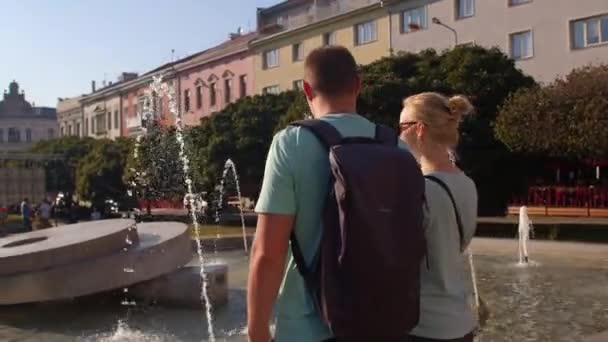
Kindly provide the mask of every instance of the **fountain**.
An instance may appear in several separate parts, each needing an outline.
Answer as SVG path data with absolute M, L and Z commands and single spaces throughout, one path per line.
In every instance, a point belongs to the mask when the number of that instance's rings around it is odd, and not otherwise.
M 162 111 L 162 106 L 157 101 L 166 96 L 168 99 L 168 107 L 175 120 L 176 134 L 176 139 L 179 145 L 179 157 L 183 166 L 184 180 L 187 190 L 187 195 L 190 206 L 189 210 L 194 228 L 197 251 L 200 267 L 200 275 L 202 279 L 201 295 L 201 299 L 204 305 L 209 337 L 209 342 L 215 342 L 215 336 L 212 311 L 213 310 L 208 291 L 209 281 L 205 263 L 200 235 L 200 228 L 197 214 L 195 198 L 192 179 L 190 177 L 190 172 L 189 159 L 185 151 L 185 144 L 183 132 L 184 128 L 182 118 L 182 114 L 177 103 L 175 87 L 167 83 L 162 81 L 162 76 L 155 76 L 146 94 L 149 100 L 145 102 L 147 105 L 146 112 L 152 112 L 152 108 L 158 108 Z
M 0 240 L 0 305 L 8 305 L 49 301 L 64 300 L 127 287 L 171 273 L 187 263 L 191 258 L 189 249 L 190 241 L 186 225 L 178 223 L 160 222 L 139 224 L 135 230 L 135 221 L 122 219 L 83 223 L 13 235 Z
M 529 263 L 528 249 L 527 247 L 531 231 L 533 227 L 528 215 L 527 207 L 525 206 L 520 207 L 519 215 L 518 238 L 518 255 L 519 259 L 518 264 L 520 265 L 524 265 Z
M 243 202 L 240 189 L 240 185 L 235 163 L 231 159 L 227 159 L 225 163 L 219 190 L 218 189 L 219 195 L 218 204 L 216 208 L 216 223 L 219 224 L 220 222 L 220 213 L 223 207 L 224 196 L 226 180 L 229 171 L 232 171 L 233 179 L 235 183 L 236 187 L 238 200 L 239 204 L 239 212 L 242 230 L 243 241 L 243 245 L 245 253 L 248 254 L 248 245 L 244 214 L 243 209 Z

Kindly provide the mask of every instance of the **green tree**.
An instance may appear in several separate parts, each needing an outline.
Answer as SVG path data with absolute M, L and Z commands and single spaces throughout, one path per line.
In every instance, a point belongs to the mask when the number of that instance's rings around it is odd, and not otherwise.
M 281 116 L 277 125 L 275 128 L 275 133 L 288 126 L 292 122 L 308 118 L 312 116 L 308 103 L 305 96 L 303 92 L 297 92 L 295 96 L 293 103 L 289 107 L 285 115 Z
M 271 94 L 244 98 L 228 106 L 224 109 L 201 121 L 201 125 L 191 128 L 189 132 L 188 147 L 191 157 L 197 164 L 193 171 L 196 182 L 200 189 L 209 192 L 215 191 L 215 187 L 219 182 L 226 160 L 230 158 L 234 161 L 238 169 L 242 192 L 246 196 L 255 197 L 259 189 L 263 175 L 267 150 L 270 144 L 276 127 L 281 117 L 285 115 L 296 96 L 296 92 L 288 91 L 275 96 Z
M 49 161 L 45 162 L 45 169 L 47 180 L 47 191 L 58 191 L 70 193 L 74 193 L 76 186 L 76 169 L 79 163 L 92 149 L 96 142 L 93 138 L 82 138 L 71 136 L 36 143 L 31 150 L 32 153 L 60 155 L 63 159 Z
M 123 174 L 131 144 L 127 140 L 121 139 L 114 141 L 104 139 L 97 141 L 95 145 L 89 153 L 79 161 L 76 170 L 76 192 L 81 199 L 89 200 L 95 205 L 103 205 L 104 201 L 108 199 L 122 200 L 126 194 L 126 185 L 123 181 Z
M 136 141 L 132 143 L 126 156 L 127 160 L 123 177 L 124 182 L 129 184 L 129 190 L 135 190 L 135 195 L 138 199 L 149 200 L 161 199 L 176 200 L 184 196 L 185 190 L 183 168 L 183 163 L 179 156 L 180 149 L 176 139 L 175 128 L 168 128 L 155 125 L 148 128 L 146 135 L 141 137 L 137 149 L 137 158 L 135 154 Z
M 560 158 L 581 159 L 596 159 L 608 157 L 608 137 L 605 133 L 608 129 L 608 64 L 598 66 L 589 66 L 573 70 L 570 74 L 543 87 L 520 91 L 512 95 L 501 109 L 496 125 L 496 135 L 510 150 L 531 154 L 542 154 Z

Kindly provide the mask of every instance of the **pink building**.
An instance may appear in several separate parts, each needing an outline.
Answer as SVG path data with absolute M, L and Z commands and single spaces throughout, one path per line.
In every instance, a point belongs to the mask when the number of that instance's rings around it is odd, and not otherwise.
M 145 92 L 152 81 L 152 76 L 163 75 L 164 80 L 170 82 L 174 80 L 175 70 L 175 66 L 179 63 L 190 59 L 192 56 L 176 61 L 167 63 L 143 75 L 131 82 L 126 83 L 121 90 L 122 102 L 122 136 L 133 136 L 141 133 L 141 122 L 137 114 L 141 112 L 144 105 L 145 97 Z M 163 97 L 160 102 L 162 109 L 160 112 L 161 120 L 161 124 L 166 125 L 173 125 L 173 120 L 169 111 L 167 98 Z
M 178 77 L 178 86 L 180 97 L 179 101 L 185 125 L 196 125 L 200 123 L 200 119 L 224 108 L 230 103 L 249 95 L 253 95 L 254 89 L 253 57 L 248 48 L 249 42 L 257 37 L 257 33 L 249 33 L 247 34 L 232 34 L 229 40 L 219 45 L 194 55 L 185 62 L 179 63 L 175 66 Z

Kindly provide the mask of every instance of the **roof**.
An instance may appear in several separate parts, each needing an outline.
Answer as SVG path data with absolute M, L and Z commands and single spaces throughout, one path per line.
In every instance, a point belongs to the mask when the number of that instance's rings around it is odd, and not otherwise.
M 56 112 L 55 108 L 47 107 L 36 107 L 26 100 L 24 92 L 19 90 L 19 85 L 15 80 L 9 84 L 9 90 L 4 92 L 3 98 L 0 102 L 0 118 L 23 118 L 28 120 L 37 119 L 56 119 Z
M 149 82 L 153 76 L 163 71 L 170 70 L 184 70 L 217 60 L 226 56 L 248 50 L 248 43 L 259 36 L 258 32 L 245 33 L 247 34 L 236 35 L 232 38 L 225 41 L 218 45 L 183 58 L 162 65 L 144 73 L 135 79 L 116 83 L 98 90 L 94 93 L 83 96 L 82 101 L 85 102 L 93 101 L 115 91 L 129 89 Z
M 278 3 L 272 6 L 271 6 L 264 8 L 258 8 L 258 12 L 261 14 L 269 14 L 273 12 L 277 12 L 283 10 L 298 6 L 299 5 L 312 2 L 312 0 L 287 0 Z
M 251 47 L 256 47 L 270 41 L 272 41 L 280 37 L 292 35 L 300 32 L 318 28 L 318 27 L 326 25 L 333 22 L 336 22 L 345 18 L 368 12 L 375 9 L 383 7 L 399 0 L 386 0 L 384 1 L 377 1 L 367 5 L 348 11 L 336 14 L 311 23 L 307 25 L 298 26 L 287 30 L 264 36 L 252 41 L 250 44 Z
M 245 51 L 247 51 L 249 43 L 261 35 L 257 32 L 252 32 L 236 36 L 230 39 L 225 41 L 222 43 L 213 47 L 193 55 L 189 59 L 180 61 L 176 67 L 179 70 L 183 70 L 203 64 L 208 63 L 227 56 Z

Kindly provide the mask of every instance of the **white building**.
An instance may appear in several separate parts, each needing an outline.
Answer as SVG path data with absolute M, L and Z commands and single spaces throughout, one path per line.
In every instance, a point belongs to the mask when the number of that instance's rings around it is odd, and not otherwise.
M 25 95 L 23 91 L 19 92 L 19 84 L 14 81 L 10 83 L 8 91 L 5 90 L 2 101 L 0 101 L 0 151 L 23 151 L 32 147 L 36 142 L 57 137 L 58 126 L 55 108 L 43 107 L 35 107 L 25 100 Z

